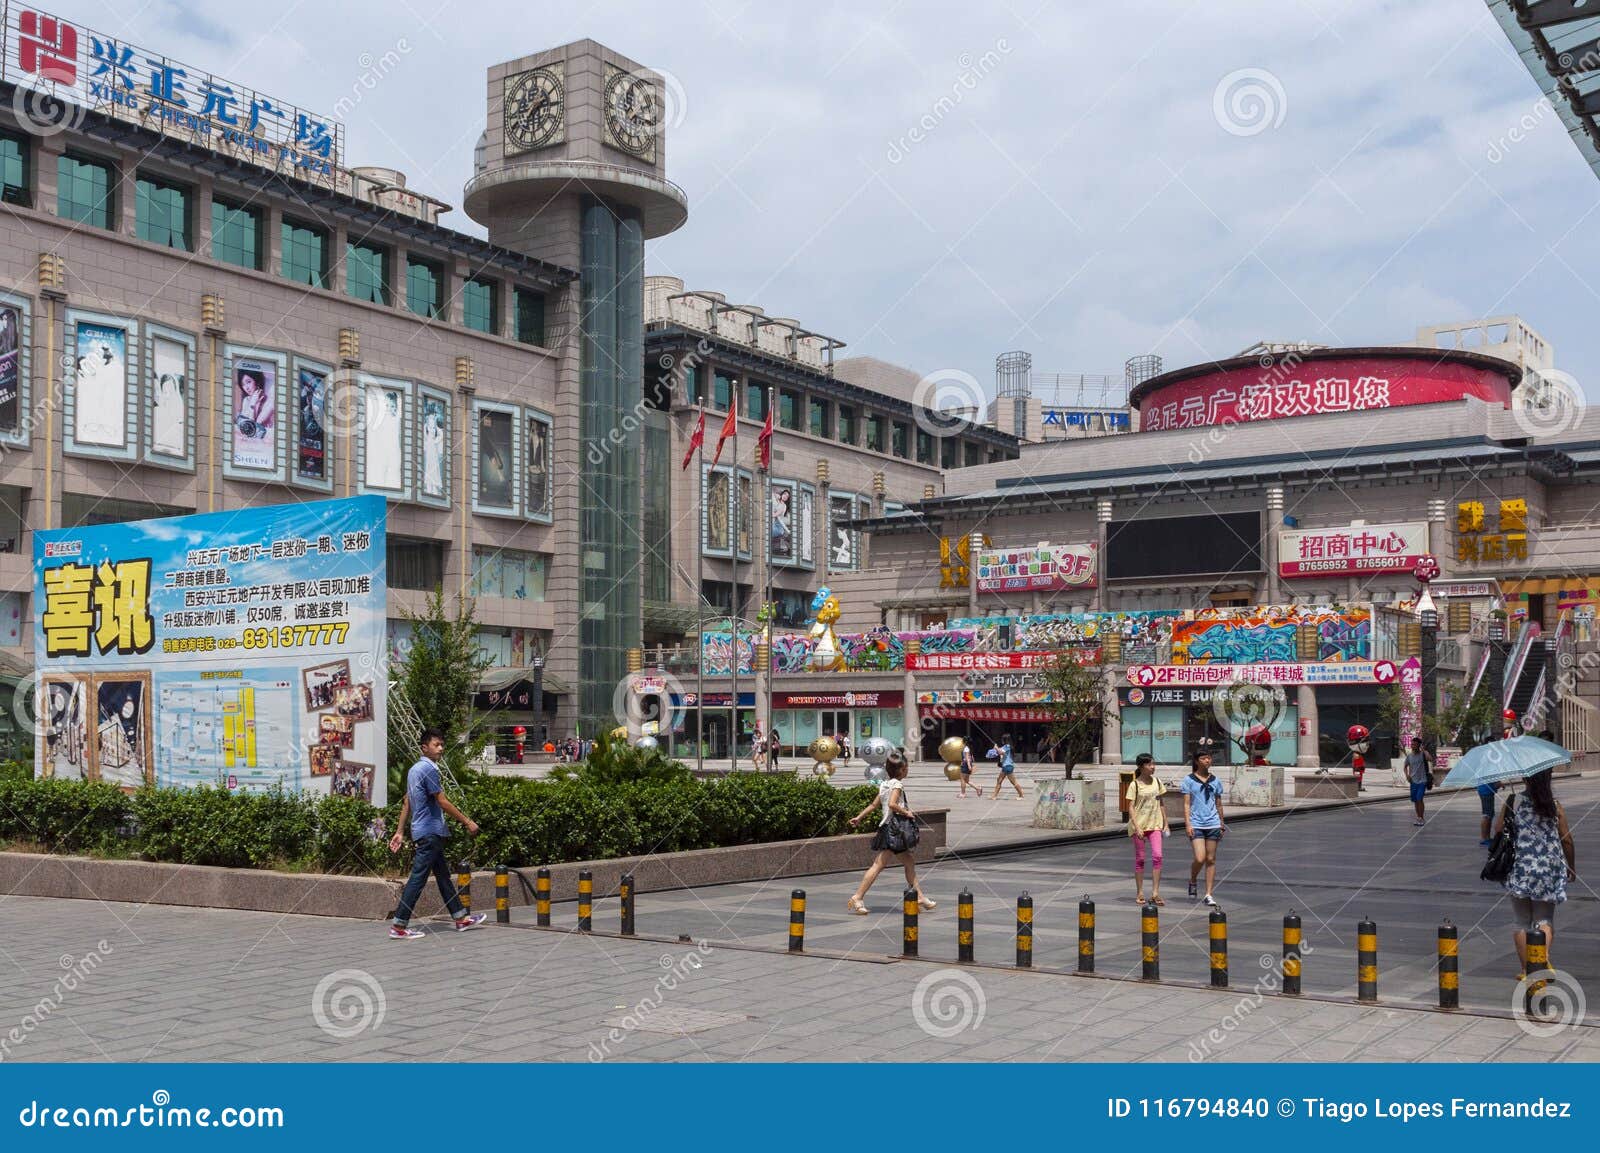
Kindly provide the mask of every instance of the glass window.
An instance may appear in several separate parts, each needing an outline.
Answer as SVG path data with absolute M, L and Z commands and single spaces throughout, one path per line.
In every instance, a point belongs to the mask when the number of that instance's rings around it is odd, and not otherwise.
M 441 315 L 443 302 L 443 275 L 440 266 L 432 262 L 407 256 L 407 307 L 415 314 L 429 318 L 436 318 Z
M 733 378 L 720 370 L 715 370 L 713 374 L 713 394 L 711 407 L 724 412 L 728 411 L 733 401 L 733 391 L 734 385 Z
M 58 194 L 57 213 L 59 217 L 104 229 L 112 228 L 112 193 L 113 167 L 108 163 L 65 154 L 58 159 Z
M 894 455 L 903 459 L 909 457 L 909 426 L 903 422 L 894 422 L 892 426 L 892 451 Z
M 708 370 L 705 365 L 696 365 L 690 371 L 690 381 L 691 403 L 697 405 L 705 405 L 707 400 L 707 392 Z
M 462 287 L 463 322 L 466 327 L 489 334 L 497 334 L 499 330 L 498 285 L 493 282 L 473 278 L 466 281 Z
M 8 133 L 0 133 L 0 197 L 6 203 L 26 205 L 31 203 L 29 180 L 29 147 L 25 137 Z
M 346 264 L 347 293 L 354 298 L 383 304 L 388 304 L 390 297 L 389 255 L 386 248 L 351 241 L 347 243 Z
M 386 543 L 388 588 L 431 591 L 443 584 L 445 546 L 442 542 L 389 536 Z
M 548 558 L 545 554 L 517 550 L 480 548 L 473 551 L 472 595 L 536 601 L 545 601 Z
M 326 232 L 315 226 L 294 221 L 285 216 L 281 225 L 281 255 L 282 275 L 291 280 L 324 289 L 328 287 L 328 248 Z
M 951 469 L 958 467 L 960 459 L 959 453 L 960 449 L 960 442 L 948 437 L 941 440 L 940 447 L 940 463 L 942 468 Z
M 918 429 L 916 433 L 916 459 L 919 464 L 933 464 L 935 459 L 934 437 L 925 430 Z
M 514 290 L 516 334 L 517 341 L 541 346 L 545 345 L 545 297 L 543 293 L 517 286 Z
M 768 386 L 763 383 L 755 381 L 747 381 L 745 393 L 746 397 L 744 415 L 751 419 L 762 421 L 766 420 L 768 404 Z
M 801 427 L 801 394 L 794 390 L 784 389 L 779 392 L 779 407 L 778 420 L 783 428 L 798 431 Z
M 838 420 L 837 424 L 838 440 L 842 443 L 853 445 L 857 442 L 857 411 L 855 407 L 841 404 L 838 408 Z
M 885 452 L 885 420 L 880 414 L 869 414 L 866 420 L 866 447 L 874 451 Z
M 964 447 L 964 467 L 978 466 L 981 462 L 982 453 L 981 446 L 974 442 L 965 442 Z
M 212 204 L 212 227 L 211 246 L 213 259 L 258 271 L 261 267 L 261 215 L 258 209 L 230 203 L 222 199 L 214 198 Z
M 831 430 L 831 411 L 827 402 L 811 397 L 809 408 L 809 430 L 811 435 L 822 438 L 830 437 Z
M 187 251 L 191 250 L 190 190 L 185 187 L 140 173 L 136 180 L 136 210 L 135 231 L 138 238 L 155 244 Z

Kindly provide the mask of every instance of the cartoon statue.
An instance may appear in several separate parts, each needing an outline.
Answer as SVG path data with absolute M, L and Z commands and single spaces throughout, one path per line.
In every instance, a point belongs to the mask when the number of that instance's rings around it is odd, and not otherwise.
M 816 642 L 810 658 L 810 667 L 815 671 L 835 671 L 844 668 L 844 657 L 839 645 L 833 626 L 842 613 L 839 604 L 827 586 L 819 588 L 810 605 L 815 617 L 808 633 Z

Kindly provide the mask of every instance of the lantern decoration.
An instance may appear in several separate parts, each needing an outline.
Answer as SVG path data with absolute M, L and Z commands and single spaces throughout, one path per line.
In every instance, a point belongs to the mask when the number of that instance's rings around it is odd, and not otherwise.
M 831 762 L 840 754 L 840 746 L 832 736 L 819 736 L 810 743 L 807 750 L 814 760 L 813 773 L 819 776 L 831 776 L 837 771 Z

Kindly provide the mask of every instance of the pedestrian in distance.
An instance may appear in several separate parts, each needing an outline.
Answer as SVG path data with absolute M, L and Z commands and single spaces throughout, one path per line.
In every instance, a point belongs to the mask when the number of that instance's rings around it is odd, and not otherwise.
M 444 736 L 438 729 L 425 728 L 420 735 L 421 756 L 407 774 L 406 793 L 395 832 L 389 841 L 390 852 L 399 853 L 409 815 L 414 855 L 410 874 L 399 899 L 388 935 L 394 939 L 415 939 L 426 935 L 408 926 L 416 903 L 431 873 L 436 879 L 440 893 L 458 931 L 471 929 L 485 920 L 485 913 L 469 914 L 463 907 L 443 855 L 448 832 L 445 822 L 446 812 L 460 822 L 471 836 L 476 836 L 480 827 L 444 794 L 438 762 L 444 751 Z
M 1015 769 L 1010 734 L 1003 734 L 1000 744 L 992 747 L 986 755 L 987 759 L 997 760 L 999 771 L 994 790 L 994 797 L 998 799 L 1003 783 L 1009 782 L 1016 792 L 1019 799 L 1025 796 L 1015 778 Z
M 1477 786 L 1476 790 L 1480 800 L 1481 811 L 1480 832 L 1480 847 L 1488 847 L 1491 843 L 1491 832 L 1495 817 L 1495 802 L 1497 786 L 1495 783 L 1484 783 Z
M 937 903 L 924 895 L 917 880 L 913 850 L 917 839 L 915 816 L 909 807 L 904 782 L 908 772 L 907 758 L 897 750 L 888 757 L 885 765 L 886 779 L 880 784 L 878 797 L 848 822 L 854 828 L 875 808 L 882 807 L 879 828 L 870 845 L 876 854 L 847 905 L 849 912 L 864 916 L 870 912 L 863 900 L 882 870 L 898 859 L 904 867 L 907 888 L 915 890 L 919 907 L 932 911 Z M 909 829 L 910 840 L 905 840 Z
M 773 726 L 768 739 L 768 768 L 775 771 L 780 767 L 779 763 L 781 752 L 781 738 L 777 728 Z
M 1199 874 L 1203 868 L 1205 872 L 1204 904 L 1213 907 L 1217 905 L 1214 895 L 1217 848 L 1225 832 L 1221 781 L 1211 773 L 1212 756 L 1207 742 L 1196 749 L 1191 756 L 1191 772 L 1183 780 L 1185 830 L 1191 842 L 1193 858 L 1190 864 L 1189 898 L 1196 899 Z
M 1144 874 L 1147 849 L 1150 860 L 1152 888 L 1151 901 L 1157 905 L 1164 905 L 1159 889 L 1163 858 L 1162 848 L 1167 822 L 1162 797 L 1166 790 L 1164 785 L 1154 777 L 1152 754 L 1142 753 L 1136 757 L 1134 775 L 1125 793 L 1129 804 L 1129 818 L 1128 831 L 1134 848 L 1134 877 L 1136 888 L 1136 901 L 1142 906 L 1144 902 Z
M 973 788 L 973 795 L 975 799 L 981 799 L 983 794 L 983 788 L 972 780 L 976 765 L 976 758 L 971 745 L 964 742 L 959 770 L 960 775 L 959 796 L 966 796 L 969 785 Z
M 1410 750 L 1404 757 L 1405 770 L 1410 787 L 1410 797 L 1415 812 L 1414 827 L 1424 827 L 1424 796 L 1431 786 L 1432 757 L 1423 747 L 1421 737 L 1413 737 L 1410 744 Z
M 1556 905 L 1566 900 L 1566 883 L 1576 879 L 1575 847 L 1563 807 L 1553 798 L 1552 773 L 1547 770 L 1526 778 L 1524 792 L 1509 799 L 1494 823 L 1493 833 L 1499 834 L 1509 814 L 1514 826 L 1514 863 L 1504 886 L 1510 898 L 1514 923 L 1513 940 L 1519 963 L 1519 981 L 1525 976 L 1527 960 L 1527 933 L 1534 929 L 1544 929 L 1547 946 L 1553 946 L 1553 922 Z

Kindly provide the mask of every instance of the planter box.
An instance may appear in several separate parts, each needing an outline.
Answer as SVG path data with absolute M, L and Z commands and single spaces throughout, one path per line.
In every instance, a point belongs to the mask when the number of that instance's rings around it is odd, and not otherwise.
M 1038 828 L 1082 830 L 1103 828 L 1106 824 L 1106 781 L 1090 780 L 1060 778 L 1037 781 L 1038 793 L 1031 826 Z
M 1226 800 L 1228 804 L 1253 807 L 1277 807 L 1282 805 L 1284 800 L 1284 768 L 1275 766 L 1236 766 L 1231 768 Z
M 0 852 L 0 894 L 250 910 L 369 919 L 383 918 L 392 911 L 404 882 L 383 878 L 281 873 L 271 871 Z M 579 870 L 592 871 L 596 899 L 616 895 L 621 874 L 632 871 L 637 893 L 867 868 L 873 857 L 868 833 L 740 846 L 550 866 L 553 901 L 575 901 Z M 946 842 L 946 809 L 931 809 L 917 813 L 923 832 L 914 856 L 919 863 L 931 862 Z M 477 870 L 470 886 L 475 910 L 494 912 L 494 871 Z M 519 869 L 527 877 L 527 890 L 514 875 L 510 891 L 511 905 L 531 905 L 535 867 Z M 437 886 L 430 880 L 416 909 L 419 918 L 443 911 Z
M 1304 799 L 1354 800 L 1360 795 L 1358 781 L 1354 773 L 1322 773 L 1318 772 L 1295 777 L 1295 798 Z

